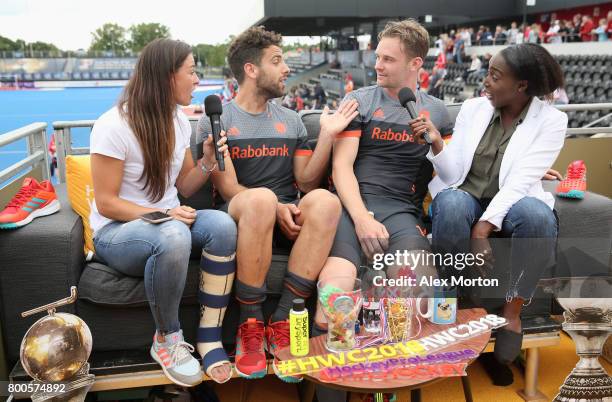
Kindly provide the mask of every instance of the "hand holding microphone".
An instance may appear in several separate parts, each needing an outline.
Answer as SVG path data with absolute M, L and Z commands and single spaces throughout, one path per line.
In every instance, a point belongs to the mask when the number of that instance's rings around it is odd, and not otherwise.
M 222 113 L 222 107 L 220 98 L 216 95 L 213 94 L 206 97 L 204 102 L 205 106 L 205 113 L 210 119 L 212 130 L 213 144 L 215 151 L 215 156 L 219 171 L 225 171 L 224 162 L 224 153 L 218 148 L 223 145 L 219 143 L 221 139 L 221 126 L 220 117 Z
M 404 87 L 399 91 L 398 96 L 401 105 L 406 108 L 412 120 L 409 123 L 413 132 L 417 137 L 419 143 L 423 144 L 426 143 L 431 145 L 435 141 L 442 138 L 433 124 L 429 119 L 419 117 L 416 111 L 416 98 L 414 93 L 409 87 Z

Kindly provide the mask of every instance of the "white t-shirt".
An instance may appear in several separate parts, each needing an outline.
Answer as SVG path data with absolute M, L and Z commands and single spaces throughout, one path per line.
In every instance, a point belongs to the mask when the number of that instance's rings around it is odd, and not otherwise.
M 148 198 L 146 190 L 142 190 L 145 178 L 140 179 L 144 166 L 144 161 L 141 148 L 136 137 L 125 119 L 121 116 L 117 107 L 113 107 L 99 118 L 93 126 L 90 139 L 90 152 L 116 158 L 124 161 L 124 168 L 122 181 L 119 193 L 119 198 L 144 207 L 163 209 L 173 208 L 180 205 L 177 194 L 175 183 L 183 163 L 186 149 L 190 148 L 191 126 L 189 120 L 183 112 L 177 108 L 174 119 L 175 137 L 175 148 L 170 169 L 170 177 L 162 199 L 157 202 L 153 202 Z M 95 236 L 95 232 L 113 220 L 99 214 L 94 200 L 90 215 L 90 224 Z

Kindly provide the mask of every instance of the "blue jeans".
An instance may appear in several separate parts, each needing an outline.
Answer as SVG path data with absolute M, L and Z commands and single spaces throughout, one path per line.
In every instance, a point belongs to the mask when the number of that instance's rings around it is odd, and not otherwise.
M 165 334 L 178 331 L 180 327 L 178 316 L 180 302 L 184 289 L 192 247 L 216 256 L 230 256 L 235 252 L 237 232 L 235 223 L 231 217 L 224 212 L 213 210 L 200 210 L 191 228 L 182 222 L 175 220 L 168 221 L 158 224 L 152 224 L 139 219 L 128 222 L 111 222 L 97 232 L 94 239 L 96 257 L 107 265 L 127 276 L 144 277 L 146 294 L 154 317 L 158 333 Z
M 504 273 L 509 275 L 509 288 L 505 296 L 507 302 L 517 297 L 527 300 L 531 299 L 543 271 L 553 263 L 558 231 L 558 223 L 554 212 L 541 200 L 531 197 L 524 197 L 512 206 L 503 220 L 501 232 L 494 232 L 493 237 L 510 239 L 510 272 Z M 432 247 L 437 253 L 448 254 L 470 253 L 471 229 L 482 215 L 488 204 L 459 189 L 449 188 L 436 195 L 432 205 L 433 220 L 432 231 Z M 496 267 L 505 262 L 496 255 Z

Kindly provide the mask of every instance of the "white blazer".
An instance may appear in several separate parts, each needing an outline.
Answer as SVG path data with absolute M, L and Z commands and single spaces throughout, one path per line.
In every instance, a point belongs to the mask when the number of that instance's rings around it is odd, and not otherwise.
M 567 115 L 539 99 L 534 97 L 524 121 L 518 126 L 510 139 L 502 159 L 499 175 L 499 190 L 479 220 L 491 222 L 500 231 L 503 220 L 511 207 L 525 196 L 535 197 L 543 201 L 552 209 L 554 205 L 554 197 L 542 189 L 541 179 L 554 162 L 563 146 L 568 120 Z M 469 172 L 476 149 L 493 116 L 494 108 L 486 97 L 480 97 L 467 100 L 463 104 L 455 122 L 452 140 L 436 155 L 430 150 L 427 157 L 432 163 L 437 174 L 428 186 L 433 198 L 442 190 L 451 187 L 455 188 L 461 185 Z

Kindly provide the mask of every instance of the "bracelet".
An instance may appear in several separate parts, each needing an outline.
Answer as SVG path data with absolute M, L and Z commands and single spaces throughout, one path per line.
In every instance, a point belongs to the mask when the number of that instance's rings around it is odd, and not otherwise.
M 205 175 L 212 172 L 216 169 L 217 165 L 216 161 L 213 166 L 210 169 L 206 167 L 203 161 L 203 157 L 202 159 L 198 160 L 198 162 L 203 173 Z

